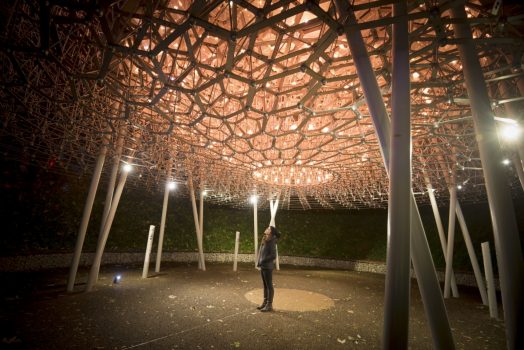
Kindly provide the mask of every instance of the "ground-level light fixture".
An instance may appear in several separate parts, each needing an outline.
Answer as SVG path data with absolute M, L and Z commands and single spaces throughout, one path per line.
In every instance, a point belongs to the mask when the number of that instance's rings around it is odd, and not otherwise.
M 126 172 L 130 172 L 132 170 L 132 166 L 130 164 L 126 164 L 123 166 L 123 170 Z
M 120 283 L 122 276 L 120 274 L 116 274 L 118 275 L 115 275 L 113 279 L 113 283 L 116 284 Z
M 254 195 L 250 196 L 250 203 L 254 204 L 257 203 L 258 199 L 258 196 L 257 195 Z
M 174 182 L 172 181 L 168 183 L 168 188 L 169 190 L 173 190 L 176 189 L 177 184 Z

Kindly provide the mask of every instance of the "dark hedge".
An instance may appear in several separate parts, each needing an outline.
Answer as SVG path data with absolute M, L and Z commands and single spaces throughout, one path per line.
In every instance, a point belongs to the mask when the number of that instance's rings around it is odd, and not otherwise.
M 13 170 L 3 170 L 4 180 L 1 192 L 2 233 L 0 244 L 0 254 L 5 255 L 28 254 L 47 252 L 68 252 L 73 250 L 90 179 L 65 177 L 42 171 L 35 171 L 25 166 L 18 166 Z M 386 260 L 386 248 L 387 210 L 318 210 L 298 211 L 278 210 L 275 223 L 282 234 L 279 244 L 279 254 L 284 255 L 324 257 L 342 259 Z M 145 249 L 149 225 L 156 225 L 155 246 L 160 224 L 163 194 L 157 191 L 149 192 L 127 188 L 122 196 L 107 244 L 107 251 L 141 251 Z M 253 211 L 249 209 L 238 209 L 206 204 L 204 208 L 204 248 L 206 252 L 233 252 L 235 231 L 241 231 L 240 251 L 244 253 L 253 252 Z M 191 206 L 188 198 L 181 198 L 175 193 L 170 196 L 163 251 L 196 251 L 197 247 Z M 479 261 L 482 265 L 480 243 L 489 240 L 494 250 L 488 204 L 463 205 L 463 210 Z M 437 267 L 444 268 L 444 260 L 431 208 L 426 206 L 420 209 L 429 244 Z M 84 251 L 94 251 L 98 235 L 106 184 L 100 183 L 84 247 Z M 457 226 L 454 252 L 454 266 L 459 270 L 471 270 L 469 260 L 458 222 Z M 269 221 L 269 210 L 259 210 L 259 238 Z M 524 200 L 515 201 L 515 208 L 518 215 L 524 208 Z M 522 239 L 524 228 L 524 219 L 521 214 L 517 216 Z M 440 211 L 445 226 L 447 226 L 447 208 L 441 207 Z

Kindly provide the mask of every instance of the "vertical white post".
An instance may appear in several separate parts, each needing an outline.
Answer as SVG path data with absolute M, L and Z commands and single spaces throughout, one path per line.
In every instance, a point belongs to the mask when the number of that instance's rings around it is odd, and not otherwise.
M 169 182 L 171 178 L 172 166 L 171 160 L 168 163 L 168 169 L 167 180 L 165 186 L 162 211 L 161 220 L 157 250 L 155 269 L 156 273 L 160 272 L 160 268 L 162 256 L 163 244 L 164 235 L 166 219 L 167 213 L 168 201 L 170 189 L 169 185 L 171 184 Z
M 486 293 L 486 290 L 476 254 L 473 245 L 463 214 L 461 208 L 460 204 L 457 200 L 456 209 L 456 213 L 459 224 L 461 228 L 468 253 L 472 266 L 483 304 L 488 306 L 488 297 Z
M 239 251 L 239 238 L 240 232 L 238 231 L 236 231 L 235 242 L 234 259 L 233 271 L 237 271 L 238 251 Z
M 256 267 L 258 260 L 258 218 L 257 213 L 258 209 L 257 204 L 257 198 L 253 196 L 253 203 L 254 223 L 254 257 L 255 267 Z
M 275 259 L 276 266 L 276 270 L 280 270 L 279 257 L 278 250 L 278 246 L 276 243 L 275 247 L 276 251 L 276 261 Z
M 490 251 L 490 247 L 489 242 L 484 242 L 481 244 L 482 250 L 484 267 L 487 285 L 488 298 L 489 302 L 490 317 L 494 318 L 498 318 L 498 307 L 497 303 L 495 285 L 494 281 L 492 263 Z
M 77 237 L 75 248 L 69 273 L 67 288 L 67 292 L 71 292 L 73 291 L 81 254 L 90 217 L 96 193 L 106 156 L 107 152 L 107 146 L 108 138 L 104 137 L 103 143 L 101 147 L 91 182 L 88 194 L 84 207 L 82 218 Z
M 199 207 L 200 207 L 199 214 L 199 230 L 200 240 L 202 243 L 202 247 L 203 245 L 203 222 L 204 202 L 204 195 L 205 193 L 204 186 L 201 186 L 200 192 L 200 196 Z M 201 270 L 202 266 L 202 260 L 199 260 L 198 266 Z
M 425 180 L 432 209 L 436 223 L 441 245 L 445 262 L 447 258 L 446 254 L 447 246 L 446 237 L 444 231 L 444 229 L 439 211 L 434 193 L 434 190 L 424 170 L 423 171 Z M 459 295 L 458 290 L 453 270 L 452 271 L 451 282 L 451 286 L 452 296 L 458 299 Z
M 453 184 L 451 184 L 449 189 L 450 193 L 450 207 L 449 211 L 448 234 L 448 244 L 446 254 L 446 264 L 445 277 L 444 294 L 444 298 L 450 298 L 450 292 L 451 276 L 453 260 L 454 237 L 455 229 L 455 216 L 457 199 L 456 192 L 456 186 Z
M 115 193 L 111 206 L 108 217 L 105 224 L 101 237 L 99 237 L 94 259 L 90 271 L 87 282 L 85 291 L 87 292 L 91 291 L 98 278 L 102 257 L 109 233 L 123 190 L 128 174 L 128 170 L 124 170 L 121 175 Z
M 146 248 L 144 263 L 143 267 L 142 278 L 147 278 L 148 274 L 149 267 L 150 261 L 150 255 L 154 236 L 155 226 L 150 224 L 148 238 Z
M 198 249 L 199 253 L 199 259 L 202 263 L 202 270 L 206 271 L 205 270 L 205 264 L 203 250 L 201 237 L 199 233 L 200 228 L 199 224 L 197 207 L 196 204 L 196 200 L 195 196 L 193 183 L 192 178 L 190 175 L 188 178 L 188 184 L 191 200 L 193 212 L 194 221 L 196 233 Z

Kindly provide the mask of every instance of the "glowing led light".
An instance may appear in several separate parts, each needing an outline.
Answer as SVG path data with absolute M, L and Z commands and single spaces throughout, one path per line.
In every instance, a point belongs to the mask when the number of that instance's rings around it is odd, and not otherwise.
M 457 189 L 460 190 L 464 187 L 461 185 L 457 185 Z
M 126 164 L 123 166 L 123 170 L 126 172 L 130 172 L 132 170 L 132 166 L 130 164 Z
M 417 72 L 413 72 L 412 76 L 413 76 L 414 79 L 418 79 L 420 76 L 421 75 Z
M 170 190 L 174 190 L 176 187 L 176 183 L 174 182 L 169 182 L 168 185 L 168 189 Z
M 518 139 L 521 133 L 521 130 L 519 126 L 515 124 L 504 124 L 499 128 L 499 132 L 503 139 L 507 141 L 514 141 Z
M 250 203 L 254 204 L 257 203 L 258 199 L 258 196 L 254 195 L 250 196 Z
M 510 160 L 509 159 L 505 159 L 501 162 L 505 165 L 509 165 L 510 164 Z

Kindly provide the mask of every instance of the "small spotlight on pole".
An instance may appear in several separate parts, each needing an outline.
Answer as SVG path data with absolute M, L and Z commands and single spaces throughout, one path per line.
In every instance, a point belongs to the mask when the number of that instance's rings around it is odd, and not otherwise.
M 250 202 L 253 204 L 257 203 L 258 199 L 258 196 L 254 195 L 250 196 Z
M 169 182 L 168 185 L 168 189 L 171 190 L 172 190 L 176 189 L 176 185 L 177 186 L 175 182 Z
M 126 164 L 123 166 L 123 170 L 126 172 L 130 172 L 132 170 L 132 166 L 130 164 Z

